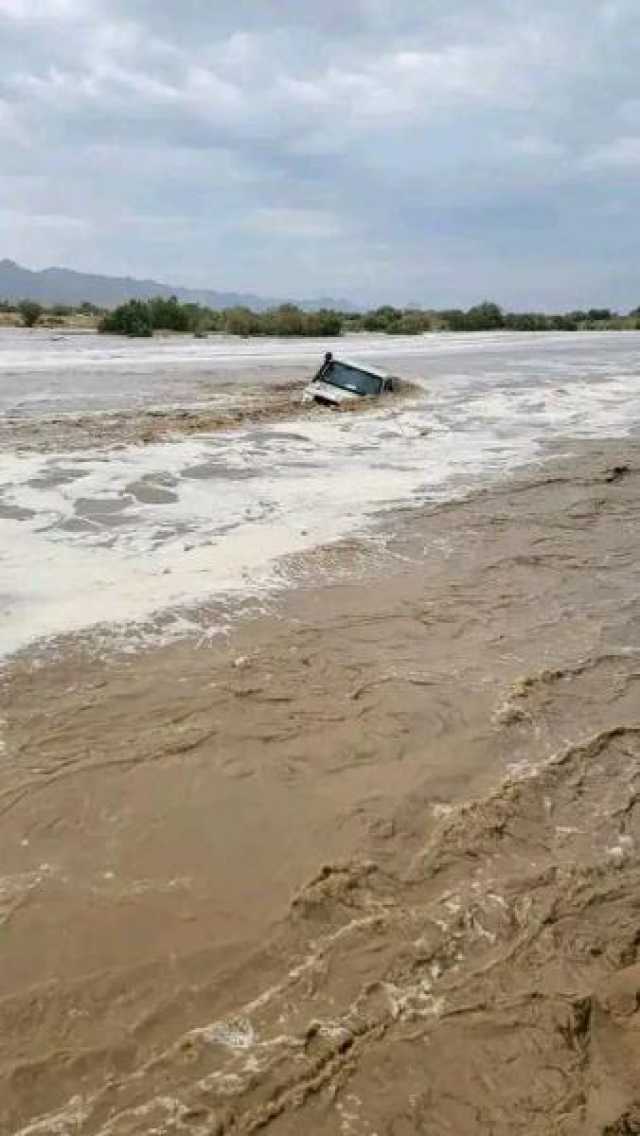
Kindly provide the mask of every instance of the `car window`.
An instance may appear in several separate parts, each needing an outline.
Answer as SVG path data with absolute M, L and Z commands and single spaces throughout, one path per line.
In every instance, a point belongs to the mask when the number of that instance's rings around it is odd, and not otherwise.
M 323 380 L 342 389 L 362 395 L 376 395 L 381 392 L 383 381 L 378 377 L 336 361 L 333 361 L 322 376 Z

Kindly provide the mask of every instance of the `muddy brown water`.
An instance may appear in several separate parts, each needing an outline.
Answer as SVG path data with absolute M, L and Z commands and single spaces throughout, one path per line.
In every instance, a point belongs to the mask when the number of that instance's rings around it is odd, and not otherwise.
M 10 414 L 0 418 L 0 441 L 4 447 L 13 447 L 19 452 L 72 453 L 96 447 L 123 448 L 128 445 L 147 445 L 160 441 L 232 430 L 248 425 L 282 423 L 295 415 L 298 422 L 327 415 L 327 408 L 303 402 L 303 393 L 314 372 L 301 380 L 299 370 L 280 366 L 278 370 L 278 382 L 272 379 L 266 395 L 264 375 L 261 381 L 249 377 L 240 391 L 237 384 L 218 380 L 209 400 L 188 407 L 164 406 L 149 409 L 88 413 L 43 413 L 36 419 Z M 330 408 L 332 414 L 365 414 L 379 406 L 376 399 L 364 398 Z M 410 381 L 397 379 L 392 404 L 395 408 L 419 394 L 419 387 Z
M 210 401 L 188 407 L 169 406 L 146 409 L 92 413 L 73 412 L 40 414 L 36 423 L 32 418 L 9 414 L 0 425 L 2 443 L 22 451 L 53 452 L 74 452 L 97 446 L 105 447 L 152 443 L 173 436 L 180 437 L 235 428 L 247 423 L 281 421 L 295 413 L 300 414 L 304 383 L 293 373 L 287 381 L 271 384 L 268 400 L 262 387 L 257 383 L 247 382 L 241 391 L 223 379 L 217 385 Z
M 354 543 L 313 554 L 305 585 L 280 600 L 270 614 L 240 621 L 225 640 L 202 647 L 187 643 L 99 661 L 73 646 L 49 661 L 24 655 L 5 672 L 0 785 L 0 1131 L 25 1136 L 130 1136 L 149 1133 L 200 1136 L 255 1132 L 403 1136 L 421 1133 L 624 1133 L 640 1131 L 640 763 L 640 445 L 631 441 L 574 446 L 576 452 L 461 502 L 395 517 L 393 540 L 357 582 L 313 586 L 325 557 L 352 562 Z

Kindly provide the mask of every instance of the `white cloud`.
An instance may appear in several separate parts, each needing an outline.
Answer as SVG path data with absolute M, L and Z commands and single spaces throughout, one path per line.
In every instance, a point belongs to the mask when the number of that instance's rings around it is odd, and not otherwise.
M 465 290 L 485 292 L 487 278 L 504 281 L 506 303 L 516 273 L 532 272 L 530 257 L 555 256 L 561 239 L 568 270 L 580 284 L 612 256 L 613 227 L 606 226 L 607 174 L 617 174 L 616 209 L 628 237 L 615 253 L 620 275 L 634 285 L 639 256 L 634 179 L 639 160 L 637 77 L 640 70 L 640 4 L 635 0 L 542 0 L 458 0 L 438 6 L 419 0 L 326 0 L 319 6 L 292 0 L 185 0 L 181 5 L 151 0 L 0 0 L 0 140 L 4 143 L 0 203 L 0 255 L 79 263 L 86 268 L 157 275 L 202 281 L 213 263 L 218 286 L 291 294 L 333 290 L 336 277 L 377 300 L 410 293 L 456 302 Z M 92 242 L 82 242 L 83 226 L 91 226 Z
M 72 18 L 78 13 L 78 0 L 0 0 L 0 15 L 17 21 L 36 22 L 59 19 Z
M 465 104 L 511 107 L 525 105 L 530 92 L 522 61 L 503 49 L 491 46 L 454 45 L 440 50 L 383 51 L 372 58 L 331 63 L 323 73 L 310 79 L 284 75 L 279 82 L 283 96 L 314 115 L 343 115 L 360 130 L 367 124 L 384 124 L 401 129 L 411 120 L 427 120 L 443 109 L 463 108 Z
M 27 138 L 19 120 L 19 115 L 16 109 L 10 105 L 7 101 L 0 99 L 0 143 L 7 145 L 18 146 L 22 147 L 26 144 Z
M 620 137 L 593 149 L 587 153 L 584 159 L 584 164 L 586 168 L 594 170 L 603 169 L 622 169 L 627 168 L 631 169 L 640 168 L 640 135 Z
M 565 147 L 553 139 L 537 135 L 525 135 L 513 141 L 511 145 L 513 152 L 527 158 L 545 161 L 549 160 L 554 161 L 566 155 L 567 151 Z
M 18 209 L 0 209 L 0 231 L 3 226 L 15 228 L 19 227 L 52 231 L 59 233 L 81 233 L 88 232 L 92 225 L 85 219 L 62 214 L 50 213 L 25 212 Z
M 640 121 L 640 99 L 634 98 L 624 100 L 617 109 L 617 116 L 621 122 L 627 124 L 631 127 L 636 126 Z
M 273 236 L 281 236 L 287 239 L 325 239 L 340 236 L 343 230 L 343 226 L 339 218 L 325 211 L 300 208 L 266 207 L 257 209 L 243 220 L 240 227 L 249 230 Z

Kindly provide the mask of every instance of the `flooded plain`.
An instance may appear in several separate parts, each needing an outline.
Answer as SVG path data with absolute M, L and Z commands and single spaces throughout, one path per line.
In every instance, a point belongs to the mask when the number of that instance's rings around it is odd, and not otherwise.
M 86 335 L 66 336 L 0 330 L 0 514 L 5 535 L 2 552 L 2 624 L 0 650 L 15 650 L 39 639 L 107 624 L 125 631 L 162 611 L 162 636 L 181 633 L 189 606 L 218 596 L 263 595 L 282 584 L 285 559 L 377 525 L 381 517 L 408 505 L 418 507 L 459 496 L 542 457 L 546 446 L 557 440 L 625 436 L 640 426 L 639 334 L 450 335 L 410 338 L 359 336 L 340 343 L 341 353 L 381 364 L 412 383 L 406 390 L 363 413 L 344 415 L 304 411 L 300 404 L 301 388 L 313 374 L 326 344 L 166 338 L 148 343 Z
M 296 398 L 326 345 L 165 340 L 144 344 L 10 332 L 0 359 L 3 703 L 0 778 L 0 1130 L 23 1136 L 116 1136 L 258 1132 L 409 1136 L 422 1133 L 625 1133 L 640 1124 L 639 814 L 640 700 L 640 334 L 434 336 L 402 341 L 360 336 L 340 348 L 411 380 L 410 392 L 353 416 L 300 409 Z M 250 409 L 272 399 L 278 407 L 269 419 Z M 143 438 L 150 415 L 163 425 Z

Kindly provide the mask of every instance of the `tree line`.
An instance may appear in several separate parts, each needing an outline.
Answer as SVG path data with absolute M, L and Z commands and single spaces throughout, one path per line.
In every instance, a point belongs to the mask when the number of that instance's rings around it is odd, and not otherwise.
M 640 306 L 623 316 L 607 308 L 594 308 L 554 314 L 535 312 L 507 312 L 494 302 L 486 301 L 466 309 L 444 309 L 396 308 L 388 304 L 363 313 L 343 312 L 326 309 L 309 313 L 293 304 L 284 304 L 264 312 L 256 312 L 242 306 L 218 311 L 196 303 L 182 303 L 174 296 L 144 300 L 132 299 L 109 311 L 86 302 L 78 306 L 58 305 L 46 308 L 34 301 L 24 300 L 17 304 L 0 300 L 0 311 L 15 313 L 28 328 L 45 321 L 49 327 L 67 323 L 75 316 L 93 320 L 100 332 L 122 334 L 134 337 L 149 337 L 156 331 L 170 331 L 203 337 L 210 333 L 225 333 L 244 337 L 261 336 L 295 336 L 334 337 L 347 332 L 369 331 L 393 335 L 415 335 L 435 331 L 457 332 L 503 330 L 524 331 L 571 331 L 595 329 L 640 329 Z
M 367 331 L 401 335 L 418 334 L 433 331 L 475 331 L 498 330 L 533 331 L 572 331 L 596 328 L 640 328 L 640 306 L 624 317 L 605 307 L 558 314 L 530 312 L 516 313 L 506 312 L 496 303 L 485 301 L 466 310 L 458 309 L 437 310 L 401 309 L 386 305 L 364 313 L 350 313 L 328 310 L 307 313 L 293 304 L 285 304 L 265 312 L 255 312 L 242 306 L 218 311 L 193 303 L 181 303 L 173 296 L 169 299 L 157 298 L 147 301 L 133 300 L 106 314 L 99 323 L 99 331 L 135 335 L 152 335 L 155 330 L 169 330 L 204 335 L 210 332 L 224 332 L 245 337 L 258 336 L 301 336 L 332 337 L 347 332 Z
M 418 309 L 398 309 L 391 306 L 384 306 L 358 316 L 346 316 L 350 329 L 384 332 L 390 334 L 417 334 L 427 331 L 478 331 L 501 330 L 534 331 L 574 331 L 608 327 L 633 328 L 640 327 L 640 306 L 624 317 L 608 308 L 594 308 L 587 310 L 577 310 L 566 313 L 506 312 L 495 302 L 485 301 L 466 310 L 460 309 L 426 310 Z
M 325 310 L 306 312 L 289 303 L 265 312 L 257 313 L 243 306 L 217 311 L 195 303 L 180 303 L 174 296 L 168 299 L 157 297 L 147 301 L 132 300 L 105 314 L 98 325 L 98 331 L 150 337 L 156 329 L 204 335 L 214 331 L 243 336 L 273 335 L 278 336 L 338 336 L 342 329 L 341 313 Z

